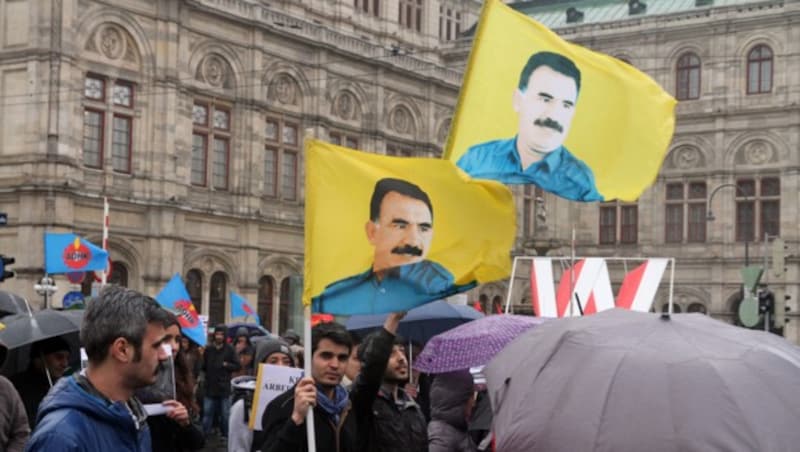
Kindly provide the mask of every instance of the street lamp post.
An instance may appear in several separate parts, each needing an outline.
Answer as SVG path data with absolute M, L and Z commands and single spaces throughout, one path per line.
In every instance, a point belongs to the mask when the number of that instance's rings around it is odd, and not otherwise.
M 731 183 L 725 183 L 715 188 L 711 193 L 708 199 L 706 209 L 707 213 L 706 220 L 710 222 L 716 219 L 712 212 L 710 207 L 713 199 L 716 194 L 720 189 L 725 188 L 732 187 L 736 189 L 737 193 L 743 197 L 749 204 L 750 198 L 737 184 Z M 750 237 L 745 237 L 744 246 L 745 244 L 745 266 L 749 265 L 749 247 Z

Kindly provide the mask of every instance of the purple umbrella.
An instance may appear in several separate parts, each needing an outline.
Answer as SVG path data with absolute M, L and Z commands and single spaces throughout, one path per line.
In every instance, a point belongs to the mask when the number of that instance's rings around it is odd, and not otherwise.
M 537 317 L 503 314 L 487 316 L 461 325 L 453 329 L 432 337 L 414 363 L 414 368 L 423 372 L 436 374 L 485 365 L 510 342 L 524 332 L 536 325 L 543 323 L 546 319 Z

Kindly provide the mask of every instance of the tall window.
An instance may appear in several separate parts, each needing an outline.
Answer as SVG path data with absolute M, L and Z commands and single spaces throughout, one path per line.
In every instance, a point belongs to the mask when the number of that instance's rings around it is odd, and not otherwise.
M 355 11 L 361 11 L 376 17 L 380 17 L 380 0 L 354 0 Z
M 331 131 L 329 133 L 329 139 L 331 143 L 337 145 L 347 147 L 353 149 L 359 149 L 359 139 L 355 135 L 343 132 Z
M 227 276 L 224 272 L 218 271 L 213 274 L 210 281 L 209 314 L 209 318 L 208 319 L 209 325 L 216 325 L 225 322 L 226 310 L 227 288 Z
M 134 105 L 134 84 L 123 80 L 113 80 L 97 75 L 89 74 L 85 77 L 84 89 L 83 161 L 85 166 L 95 168 L 103 168 L 106 159 L 110 157 L 112 169 L 117 172 L 130 173 L 132 164 L 132 144 Z M 110 155 L 106 147 L 106 139 L 110 135 Z
M 599 244 L 635 244 L 638 240 L 638 206 L 635 204 L 622 204 L 618 202 L 604 203 L 600 205 L 599 216 Z
M 771 50 L 768 46 L 761 44 L 751 49 L 747 56 L 747 94 L 758 94 L 771 92 L 772 87 L 773 67 L 773 54 Z
M 128 287 L 129 279 L 129 272 L 127 266 L 123 262 L 119 261 L 112 261 L 112 267 L 111 272 L 108 276 L 107 283 L 117 285 L 121 287 Z
M 227 190 L 229 186 L 230 140 L 231 119 L 229 108 L 212 104 L 194 103 L 192 116 L 193 124 L 191 179 L 193 185 L 204 187 L 208 185 L 209 157 L 211 158 L 211 180 L 213 188 L 219 190 Z
M 196 269 L 190 269 L 186 275 L 184 281 L 191 300 L 195 307 L 198 311 L 202 304 L 202 273 Z
M 287 277 L 282 280 L 280 288 L 279 324 L 280 332 L 284 332 L 290 327 L 289 320 L 291 304 L 290 278 Z
M 706 242 L 706 182 L 691 182 L 687 184 L 681 183 L 671 183 L 666 186 L 665 232 L 665 243 L 682 243 L 685 235 L 687 242 Z
M 300 128 L 297 122 L 276 117 L 267 117 L 265 129 L 264 180 L 264 192 L 266 196 L 277 197 L 285 200 L 294 201 L 298 199 L 299 160 L 299 132 Z
M 759 238 L 763 238 L 765 234 L 776 236 L 780 234 L 780 180 L 776 177 L 766 177 L 759 180 L 755 179 L 743 179 L 737 180 L 736 203 L 736 240 L 741 242 L 753 241 Z
M 257 309 L 263 326 L 269 329 L 272 329 L 272 317 L 274 286 L 273 278 L 269 276 L 264 276 L 259 280 L 258 303 Z
M 676 78 L 676 96 L 678 100 L 685 100 L 698 99 L 700 95 L 701 71 L 701 62 L 699 57 L 694 53 L 686 53 L 679 58 L 677 63 Z
M 422 12 L 423 6 L 422 4 L 423 0 L 398 0 L 398 5 L 399 9 L 398 14 L 398 22 L 402 27 L 420 32 L 422 27 Z
M 462 16 L 461 12 L 456 11 L 451 7 L 440 5 L 439 14 L 439 38 L 443 41 L 448 41 L 456 39 L 461 32 L 462 22 Z
M 544 194 L 542 188 L 525 184 L 523 191 L 523 237 L 530 237 L 534 235 L 536 230 L 536 216 L 544 214 L 538 210 L 543 208 L 543 198 Z

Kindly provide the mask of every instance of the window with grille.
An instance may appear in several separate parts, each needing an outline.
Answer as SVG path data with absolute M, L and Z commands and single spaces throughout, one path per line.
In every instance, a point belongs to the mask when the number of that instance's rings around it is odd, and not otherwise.
M 422 20 L 423 0 L 398 0 L 398 22 L 402 27 L 420 32 L 422 31 Z
M 111 168 L 116 172 L 131 173 L 132 169 L 133 121 L 134 113 L 134 83 L 122 80 L 114 80 L 95 74 L 87 74 L 84 81 L 83 165 L 92 168 L 103 168 L 107 160 L 111 160 Z
M 268 116 L 265 121 L 264 175 L 264 195 L 295 202 L 299 197 L 299 188 L 298 184 L 299 172 L 300 138 L 299 134 L 300 126 L 298 121 L 277 116 Z
M 780 232 L 780 179 L 776 177 L 764 177 L 759 179 L 737 179 L 736 200 L 736 240 L 742 242 L 754 241 L 767 235 L 778 236 Z
M 216 190 L 229 190 L 229 179 L 231 131 L 231 113 L 228 107 L 207 103 L 195 102 L 192 112 L 193 128 L 191 165 L 191 184 L 203 187 L 208 186 L 209 176 L 211 181 L 211 186 Z
M 701 59 L 694 53 L 685 53 L 678 60 L 676 70 L 676 98 L 679 100 L 689 100 L 700 98 L 701 75 Z
M 747 94 L 758 94 L 771 92 L 773 75 L 773 55 L 772 50 L 767 46 L 762 44 L 756 46 L 748 52 L 747 59 Z
M 331 143 L 337 145 L 347 147 L 353 149 L 359 149 L 359 139 L 354 134 L 346 133 L 347 132 L 329 131 L 329 139 Z
M 616 202 L 600 204 L 599 217 L 599 242 L 601 245 L 606 244 L 634 244 L 638 242 L 638 205 Z
M 688 242 L 701 243 L 706 241 L 706 182 L 677 182 L 667 184 L 666 188 L 665 225 L 665 243 L 679 243 Z

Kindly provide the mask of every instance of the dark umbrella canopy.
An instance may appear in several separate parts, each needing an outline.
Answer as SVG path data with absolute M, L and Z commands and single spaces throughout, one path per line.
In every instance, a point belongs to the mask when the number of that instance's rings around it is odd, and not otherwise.
M 655 314 L 618 310 L 611 310 L 585 317 L 558 319 L 538 326 L 510 344 L 491 361 L 485 370 L 493 408 L 498 451 L 705 451 L 796 451 L 800 441 L 800 348 L 775 335 L 732 326 L 700 314 L 678 314 L 665 321 Z
M 426 343 L 431 337 L 475 319 L 482 318 L 483 314 L 469 306 L 453 304 L 440 300 L 410 310 L 400 323 L 397 334 L 405 338 L 421 344 Z M 363 336 L 382 326 L 388 314 L 352 316 L 344 323 L 347 330 Z
M 78 357 L 78 336 L 83 316 L 83 310 L 61 311 L 46 309 L 47 310 L 34 311 L 32 315 L 24 314 L 17 314 L 0 318 L 0 343 L 8 349 L 5 361 L 0 368 L 0 374 L 11 375 L 25 370 L 29 361 L 30 345 L 38 341 L 62 335 L 70 344 L 72 358 Z
M 10 315 L 17 314 L 28 313 L 29 309 L 26 301 L 22 296 L 6 291 L 0 290 L 0 318 Z

